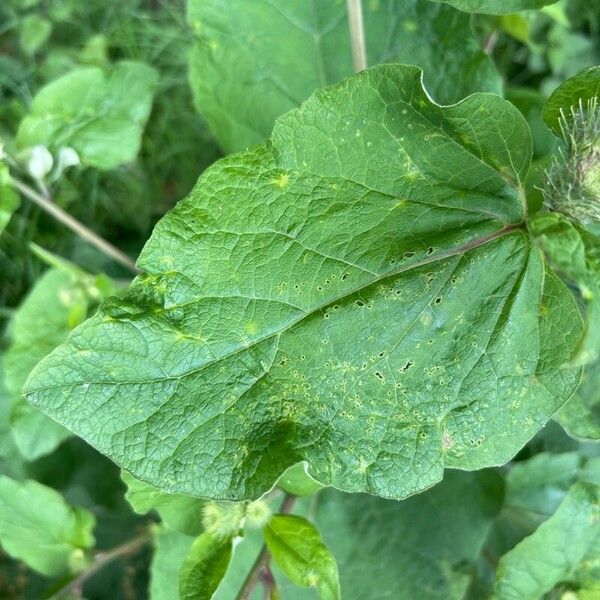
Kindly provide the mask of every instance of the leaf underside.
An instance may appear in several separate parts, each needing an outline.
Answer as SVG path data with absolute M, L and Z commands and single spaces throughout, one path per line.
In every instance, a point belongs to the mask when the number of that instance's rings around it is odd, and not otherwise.
M 270 142 L 218 162 L 201 177 L 194 191 L 159 223 L 138 262 L 142 271 L 123 300 L 110 301 L 37 368 L 25 388 L 29 400 L 141 479 L 165 489 L 206 497 L 237 499 L 256 497 L 267 491 L 285 468 L 305 459 L 315 480 L 343 489 L 399 498 L 421 491 L 442 478 L 444 466 L 473 469 L 506 462 L 547 421 L 574 391 L 580 371 L 562 367 L 581 334 L 580 318 L 572 296 L 547 267 L 519 224 L 523 219 L 520 185 L 530 163 L 531 143 L 526 123 L 514 107 L 496 96 L 476 93 L 457 105 L 442 108 L 426 97 L 418 68 L 390 65 L 369 69 L 336 86 L 318 91 L 301 107 L 278 120 Z

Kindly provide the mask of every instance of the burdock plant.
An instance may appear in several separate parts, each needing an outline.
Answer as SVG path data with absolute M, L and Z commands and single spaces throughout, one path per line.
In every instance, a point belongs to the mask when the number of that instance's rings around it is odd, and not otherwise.
M 544 194 L 546 206 L 552 210 L 563 214 L 585 225 L 600 223 L 600 107 L 597 96 L 584 101 L 581 100 L 568 111 L 562 110 L 559 120 L 563 143 L 547 172 Z

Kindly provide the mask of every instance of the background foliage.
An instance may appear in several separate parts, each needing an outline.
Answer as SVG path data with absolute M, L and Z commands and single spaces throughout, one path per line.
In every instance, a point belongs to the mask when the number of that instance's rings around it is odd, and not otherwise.
M 478 397 L 439 441 L 430 433 L 427 406 L 435 396 L 440 405 L 449 380 L 437 372 L 434 386 L 423 390 L 425 414 L 409 416 L 423 423 L 417 438 L 393 439 L 393 453 L 408 458 L 398 473 L 386 464 L 383 399 L 395 361 L 390 340 L 389 370 L 371 367 L 370 398 L 378 398 L 381 420 L 368 420 L 370 407 L 339 407 L 349 424 L 345 438 L 333 436 L 326 422 L 309 456 L 305 431 L 261 429 L 273 407 L 252 405 L 233 413 L 224 429 L 232 440 L 225 452 L 210 420 L 203 437 L 162 463 L 166 433 L 183 430 L 194 418 L 198 397 L 240 371 L 229 363 L 192 385 L 182 403 L 158 414 L 156 433 L 136 440 L 118 440 L 134 397 L 144 413 L 165 365 L 184 368 L 198 341 L 177 348 L 169 336 L 194 330 L 193 317 L 176 310 L 201 294 L 201 311 L 215 310 L 211 300 L 241 283 L 222 267 L 222 254 L 204 245 L 189 216 L 201 208 L 242 235 L 255 235 L 255 220 L 267 201 L 273 207 L 295 195 L 284 216 L 312 215 L 306 244 L 317 243 L 319 251 L 305 256 L 304 272 L 285 262 L 284 247 L 255 238 L 245 251 L 261 259 L 249 265 L 244 253 L 237 254 L 237 270 L 264 273 L 265 295 L 276 263 L 291 283 L 315 275 L 324 279 L 297 291 L 287 291 L 288 304 L 231 308 L 236 315 L 253 315 L 242 342 L 248 345 L 267 326 L 284 333 L 279 347 L 250 349 L 238 359 L 259 369 L 271 359 L 295 389 L 274 390 L 298 399 L 294 407 L 322 400 L 334 386 L 345 384 L 329 375 L 329 366 L 313 399 L 302 380 L 311 368 L 300 362 L 307 356 L 333 360 L 321 346 L 324 333 L 312 321 L 289 328 L 295 310 L 318 311 L 344 291 L 344 281 L 385 275 L 384 258 L 401 246 L 409 264 L 514 223 L 541 207 L 545 169 L 550 169 L 559 146 L 558 112 L 569 97 L 597 98 L 600 62 L 600 0 L 363 0 L 369 65 L 407 63 L 423 70 L 391 65 L 347 81 L 316 96 L 277 122 L 271 143 L 255 147 L 271 135 L 276 119 L 301 105 L 316 89 L 340 82 L 353 73 L 346 4 L 339 0 L 4 0 L 0 5 L 0 598 L 235 599 L 264 544 L 273 556 L 268 568 L 260 562 L 258 586 L 247 597 L 262 598 L 592 599 L 600 597 L 600 366 L 597 340 L 600 288 L 599 230 L 547 213 L 531 221 L 531 236 L 562 276 L 586 316 L 586 333 L 577 348 L 576 305 L 549 271 L 543 284 L 540 260 L 525 258 L 518 277 L 532 299 L 544 288 L 547 304 L 525 321 L 499 320 L 506 329 L 503 339 L 496 325 L 489 330 L 501 358 L 495 366 L 509 374 L 516 352 L 505 345 L 525 346 L 532 319 L 562 332 L 561 344 L 550 343 L 542 351 L 546 368 L 528 402 L 486 416 L 484 399 L 498 392 L 487 366 L 463 372 L 465 398 Z M 503 284 L 513 294 L 514 262 L 528 243 L 504 237 L 491 256 L 482 250 L 462 272 L 437 264 L 401 280 L 414 293 L 410 298 L 391 297 L 393 288 L 358 295 L 326 314 L 325 331 L 360 337 L 362 314 L 382 309 L 379 346 L 400 304 L 407 325 L 419 301 L 436 303 L 431 319 L 443 314 L 458 318 L 465 294 L 480 293 L 482 306 Z M 424 203 L 434 196 L 444 207 L 430 211 L 417 241 L 380 212 L 387 202 L 397 203 L 398 190 L 386 172 L 402 173 L 408 187 L 418 172 L 390 151 L 379 156 L 368 143 L 407 136 L 429 119 L 422 133 L 434 141 L 418 150 L 434 174 L 422 194 Z M 141 277 L 125 292 L 133 274 L 17 192 L 13 180 L 25 183 L 133 259 L 140 254 L 156 223 L 187 196 L 159 225 L 139 262 L 151 275 Z M 329 123 L 384 107 L 390 77 L 407 86 L 406 106 L 414 110 L 401 124 L 383 128 L 366 120 L 336 143 L 337 173 L 324 136 L 340 133 Z M 23 388 L 35 365 L 84 324 L 56 356 L 65 394 L 38 382 L 34 403 L 40 404 L 62 425 L 25 400 Z M 126 336 L 109 319 L 140 314 L 139 323 L 148 330 L 160 323 L 153 344 L 155 363 L 123 346 Z M 116 376 L 125 381 L 146 377 L 115 402 L 106 389 L 89 396 L 86 379 L 109 353 Z M 377 232 L 390 243 L 370 249 L 367 237 L 356 246 L 353 265 L 344 265 L 335 283 L 330 277 L 341 237 L 385 223 Z M 458 168 L 470 173 L 478 214 L 448 218 Z M 310 202 L 326 189 L 356 200 L 355 212 L 342 222 L 330 207 Z M 292 447 L 299 460 L 309 458 L 311 474 L 300 463 L 283 475 L 261 502 L 209 502 L 206 498 L 250 500 L 271 487 Z M 474 278 L 482 284 L 451 297 L 440 292 L 449 278 Z M 579 371 L 559 380 L 554 375 L 570 357 L 584 373 L 573 398 L 554 414 L 578 381 Z M 428 346 L 402 365 L 436 368 Z M 236 335 L 227 315 L 211 324 L 213 334 Z M 435 147 L 435 125 L 462 136 Z M 192 469 L 222 459 L 212 477 L 197 478 Z M 362 444 L 367 464 L 354 464 L 345 447 Z M 444 465 L 469 469 L 510 461 L 502 466 L 472 472 L 448 469 L 441 480 Z M 169 315 L 148 316 L 149 308 L 173 302 Z M 129 471 L 122 470 L 72 432 L 78 432 Z M 305 169 L 313 179 L 288 179 L 287 168 Z M 439 108 L 475 92 L 488 92 L 453 108 Z M 423 212 L 405 215 L 413 230 L 424 224 Z M 546 101 L 560 84 L 583 70 L 585 74 Z M 368 339 L 361 350 L 367 365 L 376 349 Z M 341 458 L 338 466 L 323 460 L 333 446 Z M 357 169 L 373 193 L 358 192 Z M 520 371 L 509 385 L 518 388 L 528 374 Z M 469 153 L 473 145 L 483 148 L 480 162 Z M 382 103 L 365 91 L 364 75 Z M 202 280 L 200 265 L 213 271 L 209 281 Z M 490 119 L 478 122 L 477 110 L 489 110 Z M 180 266 L 163 262 L 170 252 Z M 417 445 L 420 463 L 408 454 Z

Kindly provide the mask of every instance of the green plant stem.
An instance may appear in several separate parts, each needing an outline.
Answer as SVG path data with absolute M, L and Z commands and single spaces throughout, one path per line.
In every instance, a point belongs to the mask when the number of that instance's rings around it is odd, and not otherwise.
M 150 541 L 150 533 L 146 530 L 136 537 L 106 552 L 100 552 L 96 554 L 91 565 L 72 580 L 64 587 L 51 596 L 48 600 L 58 600 L 67 594 L 71 593 L 80 595 L 84 584 L 94 575 L 108 564 L 117 559 L 134 554 Z
M 58 206 L 52 202 L 51 198 L 38 192 L 20 180 L 13 177 L 11 181 L 15 188 L 23 195 L 70 229 L 80 237 L 96 247 L 100 251 L 131 271 L 137 274 L 137 269 L 134 262 L 131 258 L 82 224 Z
M 263 572 L 267 571 L 270 558 L 270 553 L 264 543 L 246 578 L 235 600 L 249 600 L 256 586 L 261 579 Z M 290 494 L 286 494 L 280 507 L 278 513 L 281 514 L 286 514 L 290 513 L 296 500 L 296 496 Z
M 496 30 L 493 30 L 488 37 L 485 43 L 484 47 L 484 51 L 487 55 L 491 55 L 493 53 L 499 38 L 500 33 Z
M 347 0 L 347 8 L 352 52 L 354 69 L 357 73 L 367 68 L 367 59 L 362 4 L 361 0 Z

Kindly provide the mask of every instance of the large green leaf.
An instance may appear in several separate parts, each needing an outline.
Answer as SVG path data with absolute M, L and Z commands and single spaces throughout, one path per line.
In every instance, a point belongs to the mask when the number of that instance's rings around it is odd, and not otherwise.
M 111 169 L 122 163 L 132 161 L 139 151 L 142 131 L 149 115 L 158 76 L 154 69 L 141 63 L 123 61 L 119 63 L 108 73 L 97 67 L 81 68 L 67 74 L 44 87 L 34 98 L 30 113 L 20 124 L 16 141 L 21 148 L 42 144 L 54 150 L 67 146 L 76 149 L 83 164 L 103 169 Z
M 305 459 L 315 480 L 346 490 L 403 498 L 440 481 L 445 466 L 473 469 L 507 462 L 570 396 L 578 383 L 579 371 L 564 365 L 581 334 L 580 318 L 573 297 L 547 267 L 524 229 L 520 181 L 528 169 L 531 145 L 525 121 L 511 104 L 493 95 L 473 95 L 458 105 L 442 108 L 432 103 L 423 91 L 419 68 L 387 65 L 362 72 L 339 85 L 318 92 L 301 108 L 278 120 L 271 142 L 214 164 L 200 179 L 194 191 L 159 223 L 138 262 L 142 271 L 123 300 L 110 301 L 34 371 L 25 390 L 30 401 L 105 453 L 133 475 L 166 490 L 227 499 L 254 498 L 266 492 L 285 468 Z
M 340 588 L 337 565 L 334 557 L 322 540 L 318 529 L 306 519 L 296 515 L 282 514 L 273 516 L 264 529 L 265 542 L 276 564 L 294 584 L 303 587 L 314 587 L 318 592 L 321 600 L 341 600 Z
M 554 91 L 546 103 L 543 110 L 543 118 L 548 127 L 550 128 L 558 135 L 562 134 L 560 122 L 562 114 L 568 120 L 571 113 L 571 108 L 577 110 L 581 103 L 583 107 L 587 101 L 595 98 L 600 99 L 600 66 L 592 66 L 582 71 L 573 77 L 564 82 Z
M 600 547 L 600 488 L 591 484 L 577 483 L 571 489 L 553 516 L 544 523 L 530 536 L 522 541 L 511 551 L 502 558 L 498 570 L 495 597 L 499 600 L 537 600 L 560 582 L 576 580 L 581 577 L 587 585 L 586 567 L 580 564 L 588 557 L 597 560 Z
M 92 276 L 75 269 L 66 268 L 51 268 L 39 279 L 27 297 L 18 308 L 10 322 L 11 343 L 5 355 L 4 365 L 6 385 L 11 394 L 13 403 L 11 422 L 16 443 L 25 458 L 32 460 L 50 452 L 69 435 L 68 431 L 25 402 L 22 396 L 22 388 L 30 372 L 37 363 L 64 341 L 71 330 L 84 321 L 88 314 L 105 298 L 114 292 L 113 284 L 104 276 Z
M 34 481 L 18 482 L 0 475 L 0 543 L 8 554 L 25 562 L 34 569 L 48 576 L 55 576 L 68 570 L 70 562 L 82 551 L 93 546 L 94 540 L 92 532 L 95 522 L 94 516 L 84 509 L 70 507 L 57 492 Z
M 550 4 L 554 4 L 558 0 L 431 0 L 435 2 L 442 2 L 453 6 L 463 11 L 488 14 L 510 14 L 518 11 L 532 9 L 538 9 Z
M 570 487 L 579 476 L 582 465 L 582 456 L 576 452 L 569 452 L 554 454 L 544 452 L 538 454 L 526 461 L 516 463 L 509 471 L 506 478 L 507 490 L 505 501 L 505 507 L 509 507 L 511 512 L 520 511 L 537 520 L 537 524 L 553 514 Z
M 303 102 L 315 89 L 339 81 L 353 72 L 346 4 L 338 0 L 253 0 L 189 0 L 188 19 L 196 34 L 196 43 L 191 56 L 190 75 L 196 104 L 225 150 L 236 151 L 263 141 L 271 132 L 275 118 Z M 418 65 L 424 70 L 426 87 L 436 100 L 443 103 L 455 102 L 475 91 L 501 92 L 500 77 L 472 34 L 468 17 L 447 6 L 434 5 L 426 0 L 383 0 L 363 3 L 369 65 L 396 62 Z

